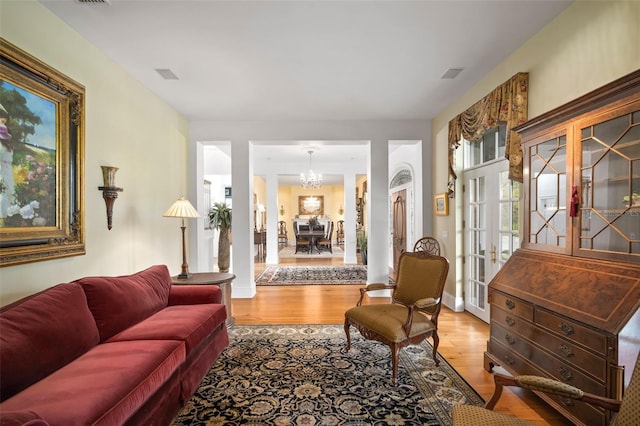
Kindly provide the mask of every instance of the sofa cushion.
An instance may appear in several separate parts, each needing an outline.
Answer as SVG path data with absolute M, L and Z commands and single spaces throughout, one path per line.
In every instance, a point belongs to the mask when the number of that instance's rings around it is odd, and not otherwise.
M 87 298 L 89 308 L 94 316 L 100 335 L 101 341 L 105 341 L 117 333 L 135 324 L 152 315 L 167 306 L 169 293 L 171 285 L 171 279 L 168 269 L 165 265 L 156 265 L 131 275 L 114 277 L 87 277 L 77 280 L 84 290 Z
M 0 411 L 11 411 L 30 410 L 38 414 L 52 426 L 121 425 L 158 389 L 174 374 L 185 359 L 184 343 L 177 341 L 162 341 L 146 340 L 137 341 L 106 343 L 98 345 L 72 363 L 65 366 L 11 398 L 0 404 Z
M 107 342 L 134 340 L 156 339 L 160 340 L 167 339 L 184 341 L 186 345 L 186 352 L 187 356 L 218 327 L 225 326 L 226 313 L 225 306 L 221 304 L 202 304 L 200 305 L 181 305 L 169 306 L 150 317 L 110 338 Z
M 75 359 L 99 343 L 99 335 L 82 289 L 78 284 L 60 284 L 5 307 L 0 312 L 0 394 L 3 401 Z

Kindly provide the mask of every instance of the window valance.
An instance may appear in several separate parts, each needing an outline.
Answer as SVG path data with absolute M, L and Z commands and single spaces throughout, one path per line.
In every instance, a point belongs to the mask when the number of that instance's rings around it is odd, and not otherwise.
M 449 153 L 449 172 L 448 187 L 449 197 L 453 198 L 456 176 L 454 165 L 455 151 L 458 147 L 462 137 L 471 142 L 476 142 L 480 140 L 485 131 L 501 124 L 506 124 L 506 143 L 505 158 L 509 160 L 509 178 L 522 182 L 522 155 L 520 143 L 520 136 L 511 129 L 527 121 L 528 101 L 528 73 L 518 73 L 462 113 L 452 119 L 449 123 L 448 135 Z

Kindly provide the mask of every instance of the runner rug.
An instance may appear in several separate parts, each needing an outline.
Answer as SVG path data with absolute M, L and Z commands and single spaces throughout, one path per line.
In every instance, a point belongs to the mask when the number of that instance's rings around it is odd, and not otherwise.
M 451 425 L 450 411 L 454 404 L 484 405 L 482 399 L 457 373 L 444 359 L 440 357 L 440 366 L 436 367 L 431 357 L 432 347 L 427 343 L 403 348 L 400 353 L 398 385 L 391 385 L 391 359 L 388 347 L 377 342 L 363 339 L 356 330 L 352 329 L 352 346 L 350 352 L 344 353 L 346 338 L 342 325 L 289 325 L 285 326 L 235 326 L 230 329 L 230 345 L 221 355 L 212 367 L 193 396 L 185 405 L 173 422 L 173 426 L 186 425 L 340 425 Z
M 367 279 L 367 270 L 365 266 L 359 265 L 345 265 L 343 266 L 268 266 L 256 280 L 256 285 L 276 285 L 280 286 L 293 285 L 314 285 L 365 284 Z

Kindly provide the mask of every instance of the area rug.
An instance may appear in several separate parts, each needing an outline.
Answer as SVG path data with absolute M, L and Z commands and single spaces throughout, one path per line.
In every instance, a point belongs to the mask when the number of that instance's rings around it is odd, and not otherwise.
M 210 370 L 193 396 L 173 421 L 173 426 L 186 425 L 344 425 L 451 425 L 450 411 L 454 404 L 483 405 L 482 399 L 456 372 L 444 359 L 440 357 L 440 366 L 436 367 L 431 357 L 432 347 L 427 343 L 401 349 L 397 386 L 391 385 L 391 359 L 388 347 L 376 342 L 363 339 L 356 330 L 352 330 L 352 346 L 350 352 L 344 353 L 346 339 L 342 325 L 287 325 L 283 326 L 236 326 L 230 329 L 230 345 L 221 355 Z
M 359 265 L 339 265 L 337 266 L 267 266 L 263 272 L 256 280 L 256 285 L 326 285 L 357 284 L 362 285 L 366 283 L 367 277 L 367 270 L 365 266 Z
M 333 245 L 332 250 L 333 253 L 323 250 L 319 253 L 314 249 L 310 255 L 309 253 L 300 251 L 296 254 L 295 251 L 295 246 L 285 246 L 280 249 L 278 253 L 279 258 L 344 258 L 344 251 L 341 247 Z

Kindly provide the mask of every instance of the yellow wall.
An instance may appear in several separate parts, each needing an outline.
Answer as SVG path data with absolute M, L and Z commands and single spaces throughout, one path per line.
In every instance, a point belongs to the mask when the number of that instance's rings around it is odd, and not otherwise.
M 187 158 L 188 124 L 185 119 L 116 65 L 38 2 L 27 0 L 18 2 L 2 0 L 0 18 L 0 36 L 85 86 L 86 93 L 85 172 L 85 213 L 86 255 L 0 268 L 0 304 L 5 304 L 53 285 L 89 275 L 111 275 L 128 274 L 155 264 L 167 264 L 172 273 L 179 273 L 181 261 L 181 236 L 178 219 L 162 218 L 163 214 L 176 199 L 187 193 Z M 114 204 L 112 231 L 107 229 L 105 205 L 98 187 L 103 185 L 100 165 L 117 166 L 116 185 L 125 188 Z
M 529 117 L 532 118 L 572 100 L 609 82 L 640 68 L 640 2 L 622 1 L 589 1 L 579 0 L 573 4 L 438 116 L 432 121 L 432 136 L 434 151 L 433 172 L 434 193 L 441 192 L 447 187 L 447 148 L 448 121 L 483 97 L 496 87 L 518 72 L 529 72 Z M 454 206 L 461 200 L 458 196 L 450 205 L 451 214 L 447 216 L 434 216 L 433 229 L 436 236 L 441 239 L 446 233 L 449 237 L 444 240 L 444 251 L 452 262 L 445 292 L 461 298 L 462 292 L 461 274 L 462 268 L 460 256 L 461 246 L 460 235 L 456 235 L 456 221 L 460 217 Z M 455 263 L 452 258 L 458 253 Z
M 293 229 L 293 221 L 298 212 L 298 197 L 306 195 L 324 196 L 324 215 L 329 217 L 335 222 L 344 219 L 344 215 L 339 214 L 340 207 L 344 205 L 344 190 L 343 186 L 327 186 L 323 185 L 321 188 L 313 190 L 305 189 L 299 186 L 280 186 L 278 189 L 278 210 L 280 210 L 280 206 L 284 205 L 285 215 L 278 214 L 278 220 L 286 221 L 290 244 L 292 243 L 294 234 Z M 335 232 L 333 237 L 335 238 Z

